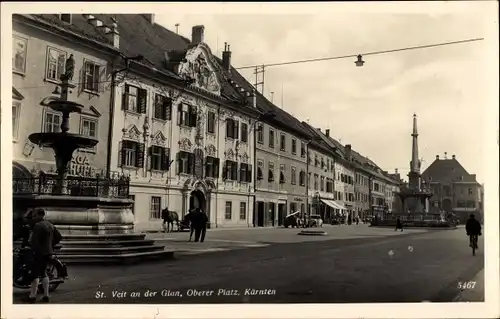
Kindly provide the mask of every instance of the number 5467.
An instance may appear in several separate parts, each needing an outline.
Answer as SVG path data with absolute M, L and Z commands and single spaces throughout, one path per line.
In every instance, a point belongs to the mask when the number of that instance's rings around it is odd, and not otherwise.
M 458 282 L 458 288 L 463 290 L 466 289 L 474 289 L 476 282 L 474 281 L 467 281 L 463 282 Z

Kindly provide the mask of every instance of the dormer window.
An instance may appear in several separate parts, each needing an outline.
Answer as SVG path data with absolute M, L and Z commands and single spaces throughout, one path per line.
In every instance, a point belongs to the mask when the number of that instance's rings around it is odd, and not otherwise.
M 60 14 L 59 16 L 60 20 L 65 22 L 69 24 L 71 24 L 72 19 L 72 15 L 70 14 Z

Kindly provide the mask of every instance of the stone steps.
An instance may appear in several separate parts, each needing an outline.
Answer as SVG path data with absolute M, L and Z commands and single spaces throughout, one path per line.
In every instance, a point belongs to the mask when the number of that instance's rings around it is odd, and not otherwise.
M 127 254 L 111 255 L 100 254 L 62 255 L 58 255 L 58 258 L 65 263 L 70 264 L 127 264 L 140 263 L 148 261 L 171 259 L 174 257 L 174 250 L 164 250 L 159 251 L 141 252 L 136 252 Z
M 61 244 L 65 248 L 75 248 L 96 247 L 94 248 L 103 247 L 132 247 L 139 246 L 154 245 L 155 241 L 148 239 L 142 240 L 111 240 L 113 241 L 95 240 L 82 241 L 72 240 L 68 241 L 64 240 Z
M 100 255 L 104 254 L 113 256 L 120 255 L 126 255 L 135 253 L 150 252 L 158 251 L 162 251 L 166 248 L 164 246 L 156 245 L 141 245 L 143 246 L 136 245 L 129 247 L 68 247 L 63 245 L 59 253 L 60 256 L 73 255 L 85 255 L 90 254 L 95 255 L 99 254 Z

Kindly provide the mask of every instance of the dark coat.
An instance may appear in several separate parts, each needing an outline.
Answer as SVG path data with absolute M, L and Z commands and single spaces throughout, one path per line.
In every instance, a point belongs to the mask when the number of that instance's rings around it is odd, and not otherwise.
M 191 213 L 191 224 L 193 228 L 197 229 L 201 229 L 205 227 L 206 227 L 206 223 L 208 222 L 208 219 L 207 215 L 203 212 L 198 212 L 200 211 Z
M 477 235 L 481 234 L 481 225 L 478 220 L 477 220 L 474 218 L 469 218 L 467 221 L 466 225 L 466 229 L 467 235 Z

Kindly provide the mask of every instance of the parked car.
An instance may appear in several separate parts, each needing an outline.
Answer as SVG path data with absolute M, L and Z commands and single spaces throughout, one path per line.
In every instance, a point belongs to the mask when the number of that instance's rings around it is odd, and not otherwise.
M 308 226 L 311 227 L 322 227 L 323 223 L 323 221 L 320 215 L 310 215 L 308 222 Z

